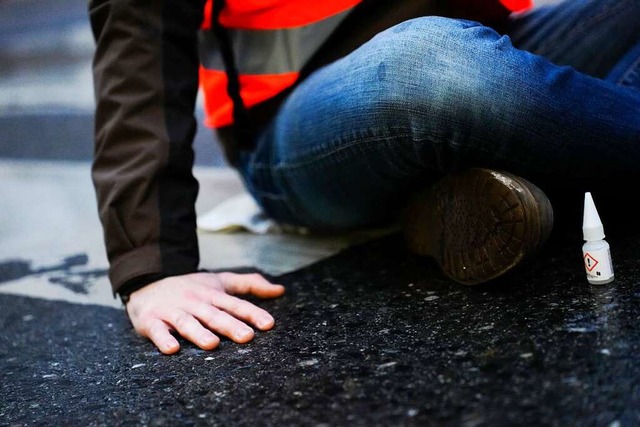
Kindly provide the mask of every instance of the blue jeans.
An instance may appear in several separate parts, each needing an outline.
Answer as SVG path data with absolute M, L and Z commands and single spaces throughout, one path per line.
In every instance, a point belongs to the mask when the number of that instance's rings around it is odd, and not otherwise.
M 410 194 L 434 182 L 446 173 L 473 166 L 503 169 L 531 180 L 546 191 L 561 190 L 584 197 L 584 185 L 613 184 L 623 177 L 640 178 L 640 0 L 568 0 L 560 5 L 542 8 L 512 19 L 506 36 L 476 22 L 435 17 L 414 18 L 382 32 L 351 54 L 313 73 L 292 92 L 270 125 L 261 133 L 256 150 L 242 156 L 239 169 L 248 189 L 268 215 L 279 221 L 325 230 L 342 230 L 379 225 L 394 220 Z

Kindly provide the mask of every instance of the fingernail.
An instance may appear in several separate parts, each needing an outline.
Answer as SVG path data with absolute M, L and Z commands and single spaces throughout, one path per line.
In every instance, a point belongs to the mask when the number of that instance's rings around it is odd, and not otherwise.
M 247 328 L 243 328 L 243 329 L 238 330 L 235 334 L 237 340 L 244 340 L 253 335 L 254 331 L 251 329 Z
M 273 323 L 273 319 L 269 317 L 265 317 L 258 320 L 257 325 L 261 329 L 269 326 Z
M 208 336 L 204 336 L 200 338 L 201 343 L 205 345 L 210 345 L 214 343 L 214 339 L 212 337 Z

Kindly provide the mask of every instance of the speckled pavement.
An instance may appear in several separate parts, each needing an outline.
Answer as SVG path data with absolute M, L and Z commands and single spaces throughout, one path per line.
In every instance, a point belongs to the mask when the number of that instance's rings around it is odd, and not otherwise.
M 258 333 L 254 341 L 242 346 L 225 340 L 217 350 L 206 352 L 184 342 L 178 355 L 165 357 L 132 331 L 121 311 L 111 308 L 0 295 L 0 361 L 4 380 L 0 384 L 0 425 L 231 425 L 490 426 L 513 425 L 548 426 L 631 426 L 640 425 L 640 333 L 636 323 L 640 312 L 640 276 L 637 265 L 636 237 L 612 236 L 612 255 L 616 264 L 616 281 L 600 288 L 587 284 L 580 256 L 580 243 L 568 238 L 551 242 L 545 253 L 519 272 L 492 286 L 466 288 L 446 280 L 430 261 L 408 255 L 396 234 L 350 248 L 311 266 L 274 278 L 288 288 L 283 299 L 258 303 L 273 313 L 278 323 L 271 332 Z

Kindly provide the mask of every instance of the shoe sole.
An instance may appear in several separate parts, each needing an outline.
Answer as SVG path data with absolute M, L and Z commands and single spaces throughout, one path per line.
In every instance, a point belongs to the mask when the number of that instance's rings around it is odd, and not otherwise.
M 418 254 L 433 257 L 447 276 L 459 283 L 467 285 L 477 285 L 494 279 L 510 271 L 525 259 L 539 250 L 550 234 L 553 222 L 553 212 L 550 202 L 540 189 L 524 179 L 502 171 L 474 168 L 461 173 L 445 177 L 425 193 L 419 195 L 408 205 L 403 223 L 405 238 L 410 251 Z

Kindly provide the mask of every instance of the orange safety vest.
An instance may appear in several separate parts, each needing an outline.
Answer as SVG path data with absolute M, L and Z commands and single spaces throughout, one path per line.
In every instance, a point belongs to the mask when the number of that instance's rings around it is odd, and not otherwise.
M 239 90 L 244 106 L 248 108 L 271 98 L 295 83 L 303 66 L 348 14 L 362 0 L 226 0 L 224 9 L 220 12 L 219 23 L 228 30 L 238 76 Z M 200 52 L 200 85 L 203 93 L 206 125 L 216 128 L 233 124 L 233 102 L 227 91 L 228 80 L 223 59 L 218 46 L 218 41 L 213 31 L 213 0 L 206 0 L 204 18 L 199 36 Z M 510 11 L 519 11 L 531 7 L 531 0 L 500 0 Z

